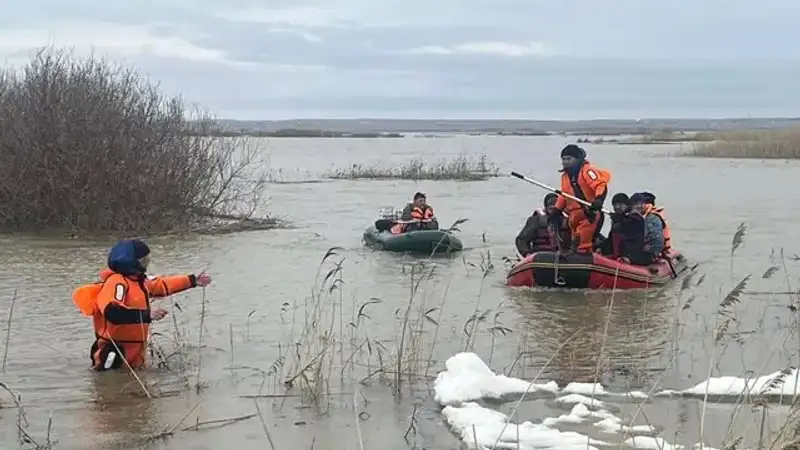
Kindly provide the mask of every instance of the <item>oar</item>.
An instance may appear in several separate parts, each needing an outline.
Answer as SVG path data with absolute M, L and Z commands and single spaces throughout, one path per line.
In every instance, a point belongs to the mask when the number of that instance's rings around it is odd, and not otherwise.
M 561 257 L 561 252 L 562 240 L 560 234 L 560 230 L 556 228 L 555 233 L 555 239 L 556 251 L 553 256 L 554 258 L 554 285 L 562 286 L 566 284 L 564 278 L 559 276 L 559 264 Z
M 666 261 L 670 270 L 673 279 L 677 278 L 679 276 L 678 275 L 675 268 L 671 258 L 667 255 L 664 253 L 662 253 L 662 256 Z
M 591 203 L 559 190 L 540 182 L 513 171 L 512 170 L 511 176 L 518 178 L 522 180 L 540 187 L 546 190 L 566 198 L 577 202 L 590 208 Z M 611 214 L 611 211 L 603 208 L 600 211 L 606 214 Z

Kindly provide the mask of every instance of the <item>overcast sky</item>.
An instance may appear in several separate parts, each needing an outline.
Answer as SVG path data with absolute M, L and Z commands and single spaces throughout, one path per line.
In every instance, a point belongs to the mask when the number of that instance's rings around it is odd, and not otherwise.
M 52 43 L 121 58 L 162 83 L 164 89 L 210 108 L 220 117 L 251 119 L 351 117 L 470 117 L 551 118 L 800 115 L 800 26 L 800 3 L 787 0 L 425 0 L 265 0 L 261 2 L 208 0 L 66 1 L 31 0 L 4 7 L 0 19 L 0 55 L 7 64 L 19 64 L 38 47 Z

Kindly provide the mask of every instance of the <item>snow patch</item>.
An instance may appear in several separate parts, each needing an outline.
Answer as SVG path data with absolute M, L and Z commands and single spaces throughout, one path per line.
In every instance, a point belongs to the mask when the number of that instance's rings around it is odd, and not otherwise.
M 590 383 L 572 382 L 567 385 L 561 392 L 565 393 L 576 394 L 587 396 L 604 396 L 608 395 L 608 393 L 603 386 L 598 383 Z
M 588 407 L 599 408 L 606 409 L 606 404 L 599 400 L 595 399 L 579 394 L 569 394 L 557 398 L 553 401 L 560 404 L 581 404 Z
M 772 395 L 790 395 L 798 391 L 795 386 L 798 374 L 797 370 L 774 373 L 763 377 L 747 379 L 728 377 L 712 378 L 684 391 L 666 390 L 650 395 L 640 391 L 618 393 L 609 391 L 599 383 L 569 383 L 561 390 L 554 381 L 536 383 L 496 374 L 474 353 L 458 353 L 445 362 L 446 369 L 439 373 L 434 384 L 435 400 L 444 407 L 442 414 L 453 431 L 467 447 L 479 450 L 497 449 L 506 450 L 520 449 L 527 450 L 549 449 L 558 450 L 586 449 L 623 444 L 637 449 L 684 450 L 682 446 L 672 444 L 657 436 L 659 430 L 650 425 L 633 425 L 612 413 L 607 403 L 594 397 L 617 398 L 625 397 L 644 401 L 652 397 L 686 396 L 707 394 L 718 396 L 757 393 Z M 572 406 L 570 412 L 556 417 L 550 417 L 537 424 L 527 421 L 516 424 L 504 413 L 482 406 L 474 401 L 484 399 L 503 400 L 515 396 L 542 392 L 555 395 L 554 403 L 561 406 Z M 615 444 L 580 433 L 562 429 L 581 424 L 581 430 L 596 429 L 600 436 L 618 437 Z M 696 444 L 692 449 L 699 449 L 701 444 Z M 705 449 L 714 450 L 705 445 L 701 446 Z M 783 383 L 778 381 L 782 373 Z
M 599 450 L 597 446 L 608 446 L 608 443 L 592 439 L 585 435 L 569 431 L 561 431 L 544 424 L 534 424 L 528 421 L 518 425 L 509 422 L 509 417 L 502 413 L 481 406 L 476 403 L 468 402 L 458 406 L 447 406 L 443 409 L 442 414 L 463 443 L 470 448 L 481 450 L 494 448 L 511 450 L 520 449 Z M 569 420 L 581 420 L 576 417 Z
M 482 399 L 491 399 L 500 400 L 512 395 L 531 394 L 538 392 L 557 393 L 559 389 L 557 384 L 553 381 L 542 384 L 537 384 L 519 379 L 495 374 L 475 353 L 460 353 L 447 360 L 445 364 L 446 370 L 439 373 L 434 385 L 435 391 L 435 400 L 442 405 L 455 405 L 465 402 Z
M 746 395 L 787 396 L 791 397 L 800 393 L 800 380 L 797 368 L 784 371 L 779 371 L 759 377 L 747 378 L 734 377 L 730 376 L 713 377 L 681 392 L 685 395 L 703 396 L 707 393 L 711 396 L 735 396 Z

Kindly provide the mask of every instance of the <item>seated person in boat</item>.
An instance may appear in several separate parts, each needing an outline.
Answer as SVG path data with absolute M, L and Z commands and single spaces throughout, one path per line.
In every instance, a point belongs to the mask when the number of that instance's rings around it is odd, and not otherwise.
M 629 211 L 630 213 L 629 199 L 628 195 L 624 193 L 618 193 L 612 197 L 612 203 L 614 211 L 611 215 L 611 226 L 607 237 L 604 238 L 600 244 L 598 249 L 601 254 L 608 256 L 622 257 L 624 255 L 623 240 L 623 236 L 621 232 L 621 228 L 623 223 L 627 218 Z
M 413 202 L 407 204 L 403 210 L 401 217 L 402 222 L 397 224 L 393 227 L 392 232 L 397 233 L 418 230 L 438 230 L 438 220 L 435 218 L 433 208 L 427 204 L 425 193 L 418 192 L 414 194 Z
M 549 215 L 553 213 L 558 195 L 549 192 L 544 198 L 544 209 L 536 209 L 531 216 L 527 219 L 525 224 L 517 236 L 515 241 L 516 249 L 523 258 L 533 253 L 541 251 L 556 251 L 560 249 L 562 245 L 566 248 L 569 248 L 569 244 L 570 232 L 565 219 L 561 223 L 561 229 L 559 235 L 556 235 L 555 228 L 549 219 Z
M 622 260 L 627 263 L 646 266 L 653 263 L 663 254 L 664 246 L 663 226 L 660 219 L 655 215 L 646 213 L 645 198 L 641 193 L 636 193 L 630 197 L 631 212 L 621 226 L 620 231 L 623 236 L 624 256 Z
M 656 215 L 660 220 L 663 228 L 664 244 L 663 252 L 668 252 L 671 248 L 671 235 L 670 230 L 664 211 L 664 207 L 656 207 L 655 202 L 656 198 L 654 194 L 647 192 L 641 192 L 641 193 L 645 200 L 644 209 L 645 215 L 650 214 Z

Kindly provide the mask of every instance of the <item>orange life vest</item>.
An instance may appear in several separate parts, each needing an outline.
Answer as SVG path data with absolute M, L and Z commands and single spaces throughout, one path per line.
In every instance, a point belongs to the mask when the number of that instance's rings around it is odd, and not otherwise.
M 430 206 L 426 205 L 423 207 L 414 205 L 412 209 L 411 214 L 412 219 L 419 220 L 427 220 L 433 218 L 433 210 Z
M 650 204 L 645 204 L 644 215 L 652 214 L 659 218 L 662 223 L 664 243 L 664 247 L 663 251 L 666 252 L 671 249 L 671 235 L 668 223 L 665 218 L 664 213 L 664 207 L 655 207 Z

